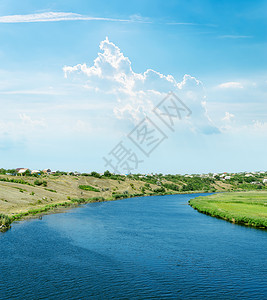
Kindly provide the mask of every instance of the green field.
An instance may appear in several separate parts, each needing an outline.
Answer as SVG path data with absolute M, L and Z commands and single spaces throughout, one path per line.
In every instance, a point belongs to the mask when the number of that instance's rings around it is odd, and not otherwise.
M 231 193 L 224 193 L 214 194 L 209 196 L 201 197 L 196 198 L 189 201 L 189 204 L 194 208 L 200 212 L 216 217 L 221 218 L 234 223 L 257 227 L 263 228 L 267 228 L 267 192 L 233 192 Z

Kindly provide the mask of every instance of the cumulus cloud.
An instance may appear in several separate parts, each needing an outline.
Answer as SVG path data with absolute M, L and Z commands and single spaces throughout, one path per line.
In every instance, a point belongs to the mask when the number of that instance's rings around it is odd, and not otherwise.
M 245 87 L 239 82 L 225 82 L 227 83 L 223 83 L 218 86 L 219 88 L 224 89 L 241 89 Z
M 98 92 L 115 96 L 117 100 L 113 112 L 117 118 L 130 120 L 136 124 L 145 116 L 149 115 L 153 109 L 166 95 L 169 91 L 173 91 L 186 105 L 192 112 L 190 119 L 184 121 L 195 131 L 200 131 L 207 134 L 220 132 L 214 124 L 213 124 L 208 115 L 202 83 L 195 77 L 185 74 L 181 82 L 177 81 L 172 75 L 165 75 L 152 69 L 148 69 L 142 73 L 137 73 L 133 71 L 131 61 L 121 51 L 119 48 L 107 38 L 100 43 L 100 52 L 92 65 L 80 64 L 73 66 L 65 66 L 63 69 L 66 77 L 72 74 L 77 78 L 86 82 L 85 87 L 92 89 Z

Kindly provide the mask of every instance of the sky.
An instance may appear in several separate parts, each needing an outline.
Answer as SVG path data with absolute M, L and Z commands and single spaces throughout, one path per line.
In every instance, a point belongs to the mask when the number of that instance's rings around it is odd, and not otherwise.
M 109 1 L 67 0 L 61 1 L 1 0 L 0 8 L 0 167 L 7 168 L 26 167 L 32 169 L 45 169 L 88 172 L 108 170 L 123 173 L 171 173 L 176 174 L 267 170 L 266 146 L 267 136 L 267 0 L 256 0 L 197 0 Z

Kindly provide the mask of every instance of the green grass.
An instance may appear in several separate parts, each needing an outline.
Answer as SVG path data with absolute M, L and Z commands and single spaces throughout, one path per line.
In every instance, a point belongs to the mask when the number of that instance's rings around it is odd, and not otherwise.
M 14 221 L 17 221 L 22 219 L 25 217 L 30 216 L 34 216 L 40 214 L 45 213 L 54 209 L 65 207 L 70 207 L 74 205 L 84 204 L 92 202 L 101 202 L 106 200 L 102 197 L 90 197 L 92 198 L 83 199 L 85 198 L 77 199 L 71 199 L 71 201 L 67 202 L 67 201 L 59 203 L 45 205 L 44 207 L 28 210 L 27 212 L 23 212 L 15 215 L 10 218 L 8 217 L 10 222 L 9 224 Z M 1 213 L 0 215 L 0 225 L 1 223 Z M 6 218 L 7 216 L 2 215 Z
M 12 221 L 10 217 L 6 215 L 2 214 L 0 214 L 0 231 L 4 231 L 8 229 L 9 227 L 10 229 L 10 225 Z
M 89 185 L 79 185 L 79 188 L 83 190 L 96 192 L 100 192 L 100 190 L 96 188 Z
M 34 185 L 22 179 L 18 179 L 10 178 L 12 179 L 6 178 L 0 178 L 0 181 L 7 182 L 22 184 L 28 185 L 30 186 L 34 186 Z
M 52 192 L 57 193 L 57 191 L 52 189 L 45 188 L 45 190 Z
M 190 200 L 189 204 L 200 212 L 216 217 L 221 218 L 234 223 L 246 225 L 263 228 L 267 228 L 267 192 L 234 192 L 230 193 L 216 194 L 210 196 L 200 197 Z
M 43 180 L 38 180 L 38 179 L 34 181 L 34 185 L 41 186 L 42 184 L 45 188 L 47 185 L 47 181 Z

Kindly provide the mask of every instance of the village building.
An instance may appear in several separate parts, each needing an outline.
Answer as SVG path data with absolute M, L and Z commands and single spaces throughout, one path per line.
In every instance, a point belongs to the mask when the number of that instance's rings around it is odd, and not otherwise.
M 32 169 L 31 174 L 37 174 L 41 172 L 38 170 L 33 170 Z
M 30 169 L 26 168 L 17 168 L 16 170 L 19 175 L 25 174 L 24 173 L 28 170 Z

